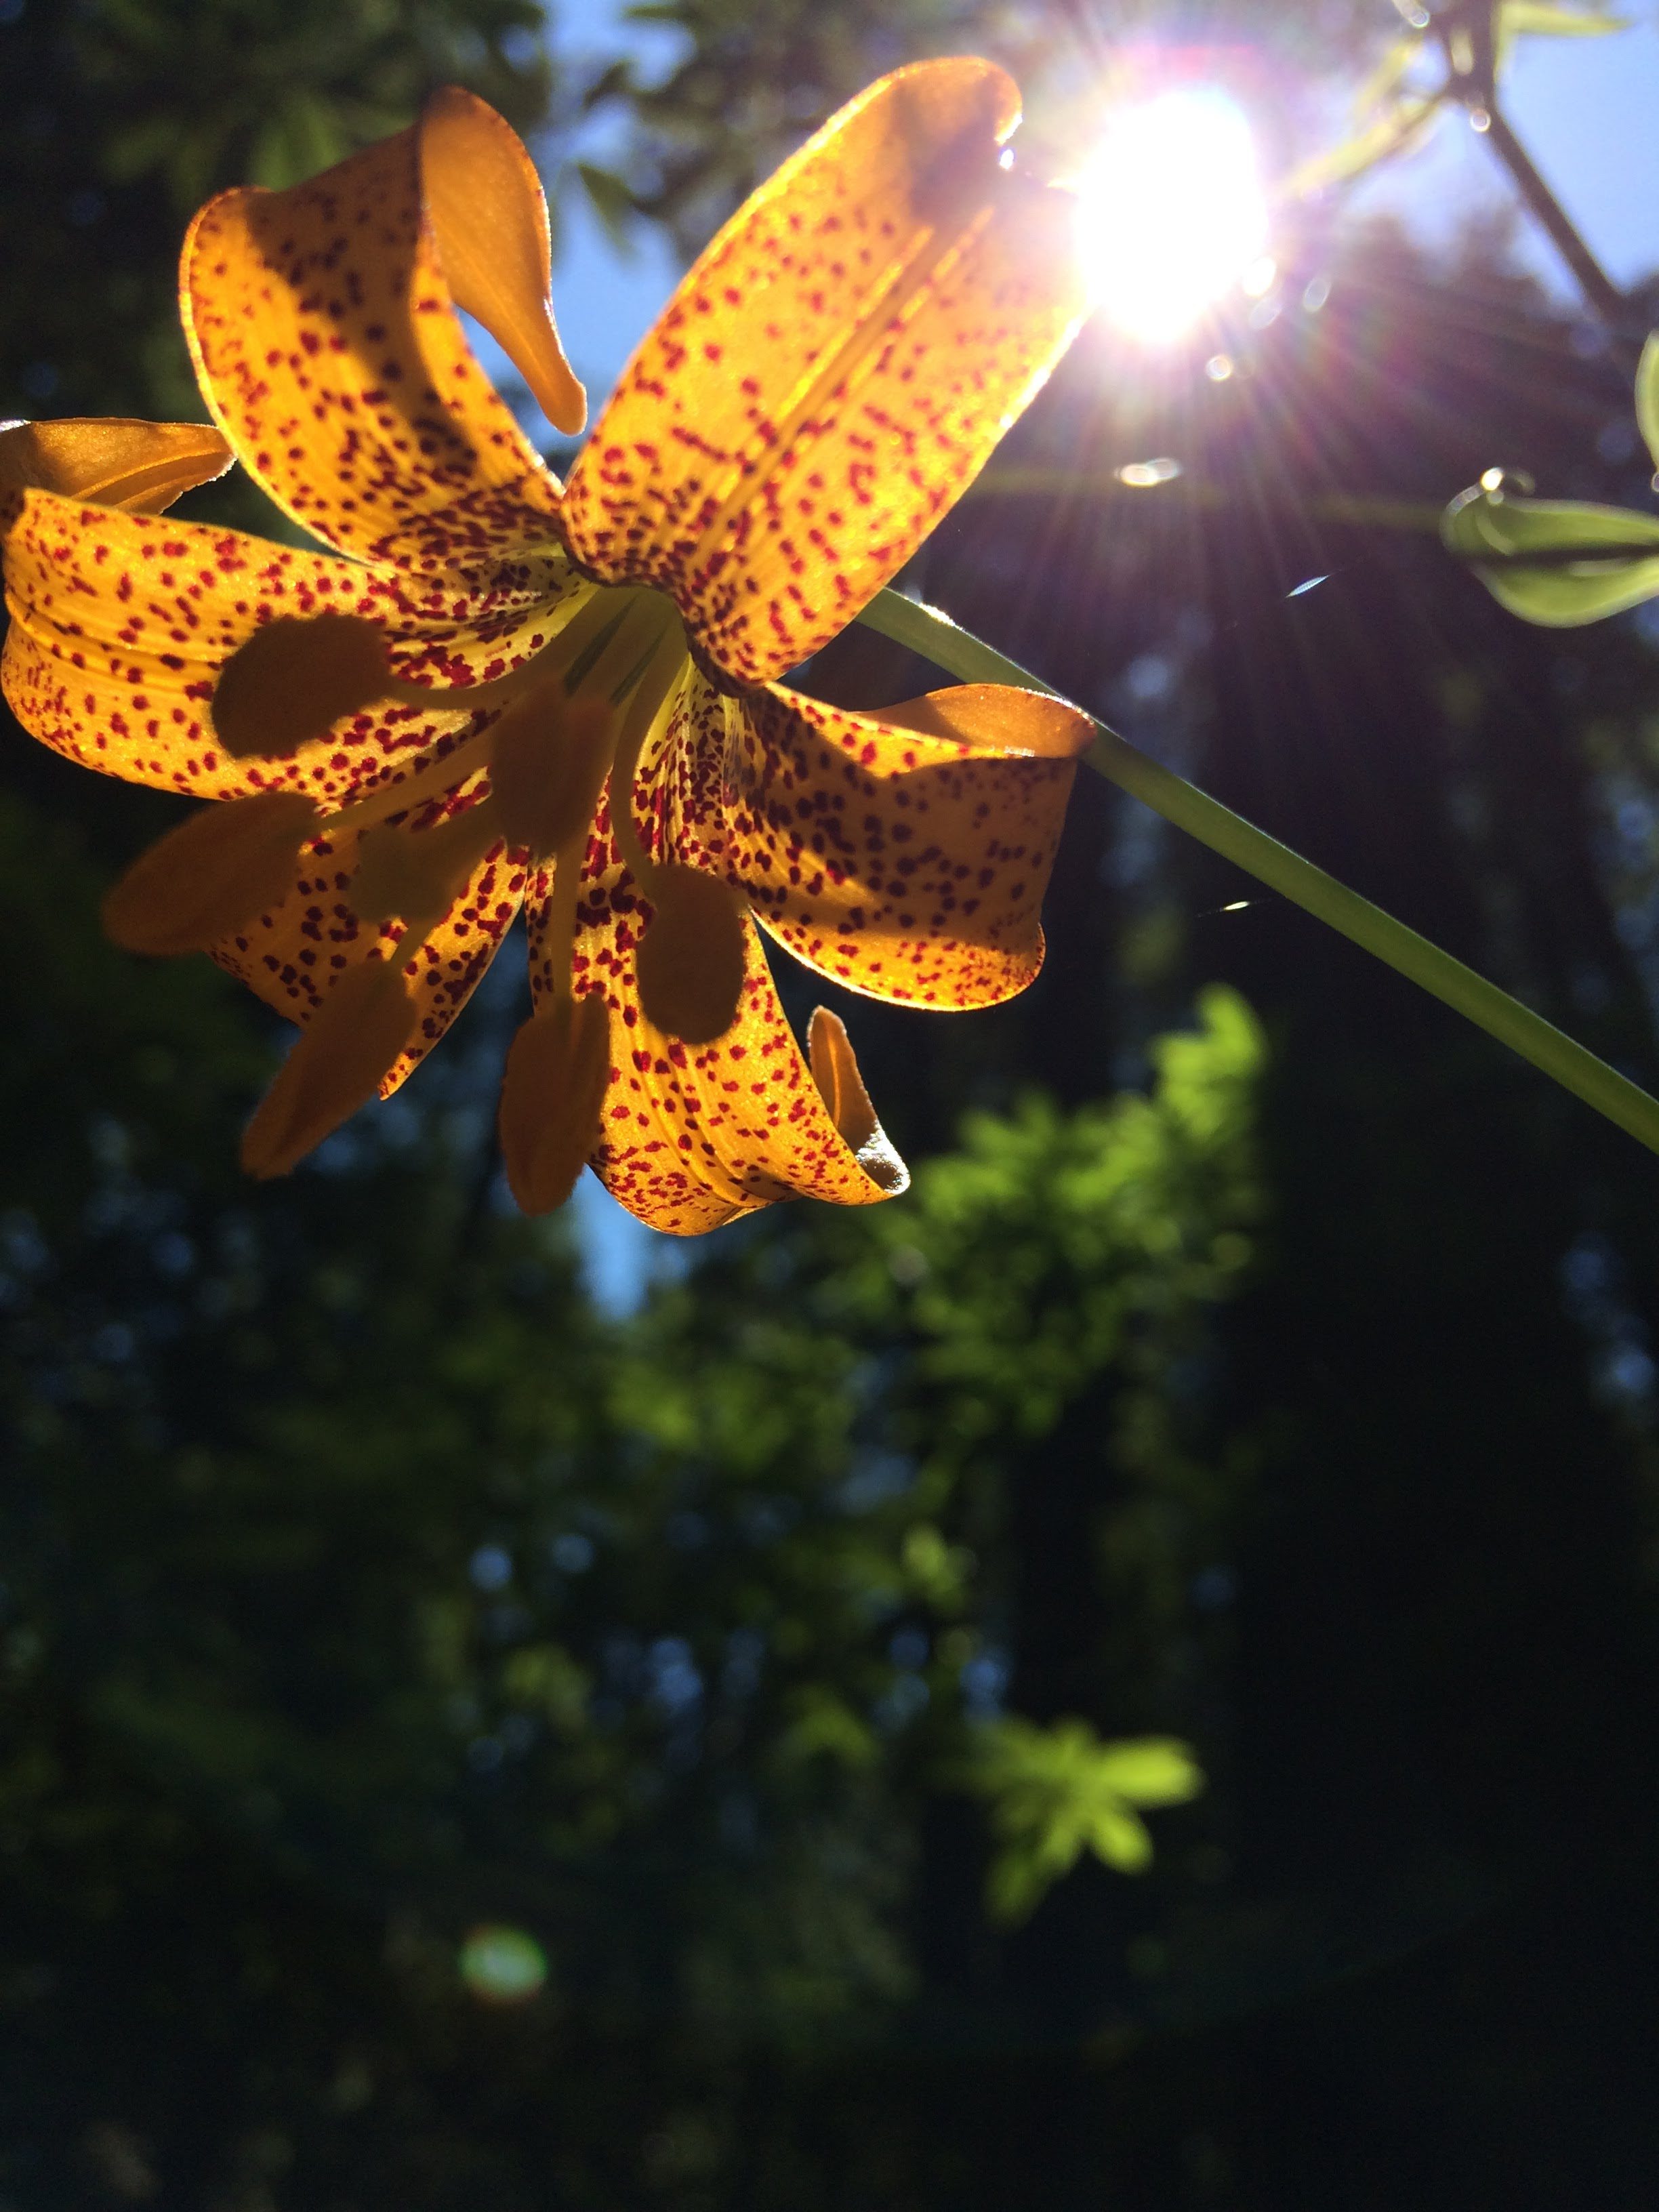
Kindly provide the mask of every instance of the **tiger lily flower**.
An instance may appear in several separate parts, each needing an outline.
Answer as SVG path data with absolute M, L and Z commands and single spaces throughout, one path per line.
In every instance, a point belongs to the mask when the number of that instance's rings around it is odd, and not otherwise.
M 565 1197 L 586 1156 L 618 1200 L 659 1230 L 702 1231 L 791 1193 L 865 1204 L 903 1187 L 838 1019 L 820 1010 L 803 1057 L 781 1009 L 756 927 L 836 984 L 883 1000 L 939 1009 L 990 1006 L 1025 987 L 1042 958 L 1038 913 L 1086 720 L 1055 701 L 1016 690 L 959 685 L 872 715 L 822 705 L 781 684 L 887 582 L 971 479 L 1070 340 L 1085 309 L 1068 202 L 1005 165 L 1018 94 L 988 63 L 958 58 L 900 70 L 852 102 L 744 204 L 690 270 L 629 365 L 562 488 L 473 358 L 456 308 L 485 325 L 560 430 L 579 430 L 586 406 L 552 321 L 547 210 L 529 156 L 501 118 L 464 92 L 441 92 L 415 125 L 296 188 L 228 192 L 196 217 L 182 257 L 182 313 L 216 426 L 57 423 L 0 432 L 0 514 L 9 610 L 4 694 L 33 736 L 100 771 L 214 801 L 139 859 L 106 905 L 111 933 L 137 951 L 205 950 L 305 1030 L 247 1131 L 243 1160 L 255 1174 L 282 1173 L 375 1091 L 392 1092 L 448 1027 L 523 908 L 535 1011 L 510 1051 L 500 1123 L 509 1182 L 532 1212 Z M 275 544 L 159 511 L 234 457 L 326 551 Z

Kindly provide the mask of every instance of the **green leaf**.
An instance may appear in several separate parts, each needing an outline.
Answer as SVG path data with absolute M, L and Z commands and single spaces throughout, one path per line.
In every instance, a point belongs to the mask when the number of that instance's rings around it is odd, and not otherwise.
M 1282 200 L 1304 198 L 1358 174 L 1415 143 L 1434 124 L 1445 98 L 1442 93 L 1429 97 L 1404 97 L 1378 120 L 1335 148 L 1313 156 L 1293 169 L 1278 185 L 1275 197 Z
M 1583 10 L 1541 0 L 1503 0 L 1494 17 L 1495 59 L 1498 70 L 1506 69 L 1516 38 L 1536 34 L 1577 37 L 1603 35 L 1629 27 L 1629 19 L 1597 9 Z
M 1638 424 L 1656 467 L 1659 471 L 1659 331 L 1647 338 L 1638 369 L 1635 386 L 1635 406 Z
M 1188 1746 L 1175 1739 L 1152 1738 L 1109 1743 L 1102 1748 L 1093 1768 L 1096 1781 L 1132 1803 L 1150 1807 L 1187 1802 L 1203 1791 L 1204 1776 Z
M 635 245 L 630 224 L 636 212 L 629 190 L 623 179 L 611 170 L 586 162 L 574 164 L 576 173 L 593 210 L 611 243 L 625 251 Z
M 1475 564 L 1475 572 L 1501 604 L 1522 618 L 1548 627 L 1577 627 L 1628 609 L 1659 594 L 1659 517 L 1592 503 L 1516 499 L 1474 486 L 1450 504 L 1442 521 L 1442 539 L 1451 552 Z
M 1151 1866 L 1153 1855 L 1152 1838 L 1144 1823 L 1128 1806 L 1121 1804 L 1102 1807 L 1093 1818 L 1089 1841 L 1097 1856 L 1116 1870 L 1127 1874 L 1142 1874 Z
M 956 1774 L 959 1784 L 989 1800 L 991 1822 L 1000 1841 L 988 1878 L 988 1906 L 994 1917 L 1008 1923 L 1025 1917 L 1054 1883 L 1071 1870 L 1085 1849 L 1119 1872 L 1142 1874 L 1153 1861 L 1152 1839 L 1134 1807 L 1170 1805 L 1188 1801 L 1204 1788 L 1204 1778 L 1188 1747 L 1172 1738 L 1128 1739 L 1101 1743 L 1087 1723 L 1073 1717 L 1043 1729 L 1017 1717 L 978 1727 L 969 1760 Z
M 1393 41 L 1371 74 L 1361 82 L 1353 98 L 1352 111 L 1358 118 L 1367 117 L 1393 93 L 1425 49 L 1424 34 L 1415 32 Z
M 323 100 L 301 94 L 289 100 L 262 128 L 253 142 L 249 161 L 250 181 L 270 189 L 279 190 L 317 173 L 343 157 L 349 143 L 337 116 Z
M 1583 10 L 1559 4 L 1547 4 L 1546 0 L 1506 0 L 1498 10 L 1498 25 L 1499 37 L 1533 34 L 1570 36 L 1599 36 L 1629 29 L 1632 19 L 1598 9 Z
M 792 1717 L 779 1741 L 777 1756 L 785 1766 L 799 1766 L 820 1757 L 852 1770 L 870 1766 L 879 1755 L 877 1742 L 868 1726 L 835 1692 L 819 1686 L 799 1690 L 792 1699 Z

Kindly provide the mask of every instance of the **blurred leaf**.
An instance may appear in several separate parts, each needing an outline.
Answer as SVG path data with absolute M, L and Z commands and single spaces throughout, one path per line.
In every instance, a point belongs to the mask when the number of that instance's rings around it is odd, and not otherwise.
M 968 1760 L 957 1770 L 961 1785 L 986 1798 L 1000 1844 L 988 1876 L 988 1905 L 994 1917 L 1008 1923 L 1025 1917 L 1054 1882 L 1067 1874 L 1086 1850 L 1121 1873 L 1141 1874 L 1153 1861 L 1152 1838 L 1134 1808 L 1186 1803 L 1202 1791 L 1205 1779 L 1188 1747 L 1173 1739 L 1156 1738 L 1099 1742 L 1087 1723 L 1073 1718 L 1044 1729 L 1022 1718 L 1006 1718 L 976 1729 Z
M 1547 4 L 1547 0 L 1502 0 L 1497 13 L 1497 27 L 1499 39 L 1520 35 L 1600 36 L 1631 28 L 1632 18 L 1593 6 L 1580 9 L 1561 4 Z
M 608 238 L 618 247 L 627 249 L 634 244 L 633 226 L 638 216 L 632 194 L 625 181 L 612 170 L 584 161 L 574 164 L 575 173 Z
M 873 1731 L 842 1700 L 827 1689 L 815 1688 L 800 1692 L 793 1700 L 793 1714 L 778 1741 L 779 1759 L 786 1765 L 800 1765 L 820 1756 L 852 1769 L 870 1766 L 879 1755 Z
M 1187 1802 L 1203 1788 L 1203 1778 L 1187 1747 L 1168 1738 L 1120 1741 L 1106 1747 L 1097 1761 L 1096 1771 L 1103 1784 L 1113 1789 L 1133 1804 L 1152 1807 Z
M 1411 149 L 1429 132 L 1447 105 L 1480 91 L 1481 57 L 1488 54 L 1494 73 L 1506 66 L 1517 36 L 1539 34 L 1594 37 L 1628 27 L 1628 20 L 1595 6 L 1578 8 L 1553 0 L 1498 0 L 1491 15 L 1474 29 L 1462 23 L 1449 33 L 1453 76 L 1433 90 L 1405 88 L 1411 71 L 1419 62 L 1431 63 L 1441 54 L 1438 38 L 1426 24 L 1393 41 L 1354 93 L 1354 133 L 1334 148 L 1316 154 L 1291 170 L 1278 186 L 1283 198 L 1302 198 L 1343 182 Z M 1401 14 L 1411 23 L 1413 11 L 1405 0 L 1395 0 Z
M 1353 112 L 1364 117 L 1395 90 L 1413 64 L 1424 52 L 1425 40 L 1419 32 L 1394 40 L 1376 66 L 1358 88 L 1353 99 Z
M 1288 173 L 1276 186 L 1277 198 L 1302 198 L 1357 175 L 1418 143 L 1438 118 L 1447 95 L 1440 94 L 1402 99 L 1382 117 L 1334 148 L 1312 156 Z
M 1635 385 L 1635 405 L 1638 425 L 1656 468 L 1659 471 L 1659 332 L 1648 337 L 1638 366 Z
M 257 134 L 249 154 L 249 180 L 270 189 L 281 189 L 319 173 L 340 160 L 349 149 L 349 141 L 338 112 L 317 98 L 301 92 L 285 104 Z

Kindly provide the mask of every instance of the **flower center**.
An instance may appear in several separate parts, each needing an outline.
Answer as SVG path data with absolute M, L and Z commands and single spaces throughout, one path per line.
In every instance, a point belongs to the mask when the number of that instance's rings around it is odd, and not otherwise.
M 678 873 L 647 855 L 634 817 L 633 788 L 647 742 L 672 708 L 690 667 L 683 625 L 670 599 L 647 588 L 595 588 L 547 647 L 506 678 L 447 695 L 460 702 L 501 708 L 492 721 L 398 786 L 344 807 L 315 825 L 320 834 L 360 833 L 361 863 L 349 896 L 362 921 L 406 923 L 397 952 L 407 966 L 490 848 L 500 842 L 554 871 L 553 927 L 560 937 L 573 934 L 580 872 L 608 778 L 611 834 L 618 854 L 656 904 L 676 902 Z M 393 683 L 392 696 L 431 701 L 433 687 Z M 556 967 L 559 995 L 569 995 L 568 963 Z
M 593 1142 L 610 1060 L 605 1002 L 575 1000 L 571 971 L 580 884 L 597 837 L 599 872 L 620 861 L 634 877 L 648 913 L 635 954 L 640 1005 L 650 1024 L 692 1045 L 710 1042 L 732 1025 L 743 989 L 746 945 L 743 908 L 723 882 L 647 852 L 635 817 L 635 782 L 692 673 L 684 627 L 670 599 L 648 588 L 579 586 L 552 640 L 507 678 L 452 690 L 404 682 L 390 673 L 382 634 L 354 617 L 266 624 L 227 665 L 213 702 L 216 726 L 233 755 L 279 755 L 381 699 L 493 711 L 488 722 L 392 785 L 324 815 L 302 792 L 263 792 L 194 815 L 137 862 L 105 907 L 111 934 L 138 951 L 210 949 L 290 896 L 307 845 L 356 840 L 358 859 L 347 895 L 359 921 L 380 931 L 369 956 L 337 978 L 246 1135 L 243 1156 L 256 1174 L 281 1173 L 369 1096 L 409 1043 L 421 1017 L 410 971 L 486 855 L 502 845 L 552 874 L 546 921 L 553 989 L 509 1065 L 502 1124 L 515 1186 L 540 1208 L 566 1191 Z

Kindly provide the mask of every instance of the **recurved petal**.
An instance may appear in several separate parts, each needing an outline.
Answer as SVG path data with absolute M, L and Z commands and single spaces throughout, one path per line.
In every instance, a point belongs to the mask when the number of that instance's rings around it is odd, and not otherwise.
M 135 512 L 161 513 L 185 491 L 223 474 L 234 459 L 222 434 L 209 426 L 192 423 L 155 423 L 130 418 L 68 418 L 0 426 L 0 526 L 15 513 L 18 502 L 7 496 L 35 489 Z
M 881 81 L 844 109 L 745 204 L 695 265 L 625 372 L 571 476 L 563 511 L 568 544 L 596 575 L 648 582 L 672 593 L 708 660 L 739 686 L 771 680 L 828 641 L 887 581 L 970 481 L 1069 342 L 1086 307 L 1070 197 L 1036 186 L 999 167 L 999 149 L 1018 118 L 1016 88 L 988 62 L 954 59 L 918 64 Z
M 455 578 L 429 583 L 204 526 L 123 514 L 114 509 L 29 490 L 4 547 L 7 602 L 12 616 L 0 676 L 7 700 L 30 733 L 74 760 L 122 778 L 213 799 L 271 788 L 299 789 L 334 805 L 404 777 L 422 756 L 465 735 L 478 718 L 453 697 L 422 706 L 386 702 L 365 710 L 281 762 L 231 761 L 216 742 L 209 712 L 217 675 L 232 653 L 264 622 L 331 612 L 362 615 L 385 628 L 395 673 L 409 680 L 461 686 L 505 673 L 545 644 L 557 625 L 568 569 L 562 559 L 519 563 L 470 592 Z
M 562 356 L 543 297 L 538 325 L 526 292 L 543 267 L 544 213 L 524 202 L 532 183 L 462 95 L 433 110 L 437 216 L 423 212 L 421 124 L 393 136 L 304 184 L 277 192 L 238 189 L 209 203 L 185 239 L 180 279 L 182 314 L 204 396 L 240 460 L 287 512 L 326 543 L 351 554 L 418 569 L 467 567 L 547 545 L 559 489 L 472 355 L 453 307 L 455 296 L 501 321 L 503 341 L 551 402 Z M 480 241 L 505 258 L 491 275 L 489 254 L 459 250 L 469 177 L 479 197 Z M 453 290 L 444 272 L 440 233 L 454 235 L 462 283 Z
M 394 947 L 406 934 L 403 921 L 367 924 L 359 919 L 349 897 L 362 840 L 348 830 L 313 839 L 303 848 L 292 889 L 286 899 L 213 949 L 213 957 L 281 1013 L 307 1025 L 339 975 L 367 960 L 377 949 Z M 417 1010 L 415 1034 L 380 1087 L 383 1097 L 393 1092 L 446 1031 L 485 972 L 518 911 L 526 878 L 499 843 L 481 860 L 442 921 L 431 931 L 407 981 Z
M 635 975 L 635 950 L 650 911 L 611 844 L 607 816 L 601 815 L 578 910 L 573 963 L 576 992 L 602 994 L 611 1007 L 611 1075 L 604 1108 L 604 1139 L 592 1164 L 613 1195 L 648 1225 L 673 1234 L 699 1234 L 785 1197 L 800 1194 L 841 1204 L 872 1204 L 903 1188 L 905 1170 L 879 1134 L 857 1150 L 841 1134 L 788 1026 L 752 924 L 744 920 L 745 978 L 737 1018 L 713 1045 L 688 1046 L 652 1028 L 641 1010 Z M 546 878 L 542 877 L 529 898 L 532 986 L 538 1004 L 550 1000 L 556 966 L 572 960 L 571 948 L 549 941 Z
M 964 684 L 871 714 L 856 714 L 776 687 L 733 701 L 689 700 L 670 780 L 666 841 L 683 858 L 740 886 L 763 926 L 806 965 L 845 987 L 884 1000 L 955 1010 L 995 1004 L 1020 992 L 1039 972 L 1043 948 L 1039 915 L 1079 757 L 1092 733 L 1087 716 L 1047 696 L 999 686 Z M 718 787 L 707 763 L 720 745 Z
M 586 396 L 562 350 L 550 304 L 550 232 L 544 196 L 528 152 L 505 119 L 477 97 L 457 87 L 446 87 L 429 99 L 419 125 L 422 180 L 428 214 L 453 300 L 488 330 L 518 368 L 548 420 L 568 435 L 580 432 L 586 420 Z

